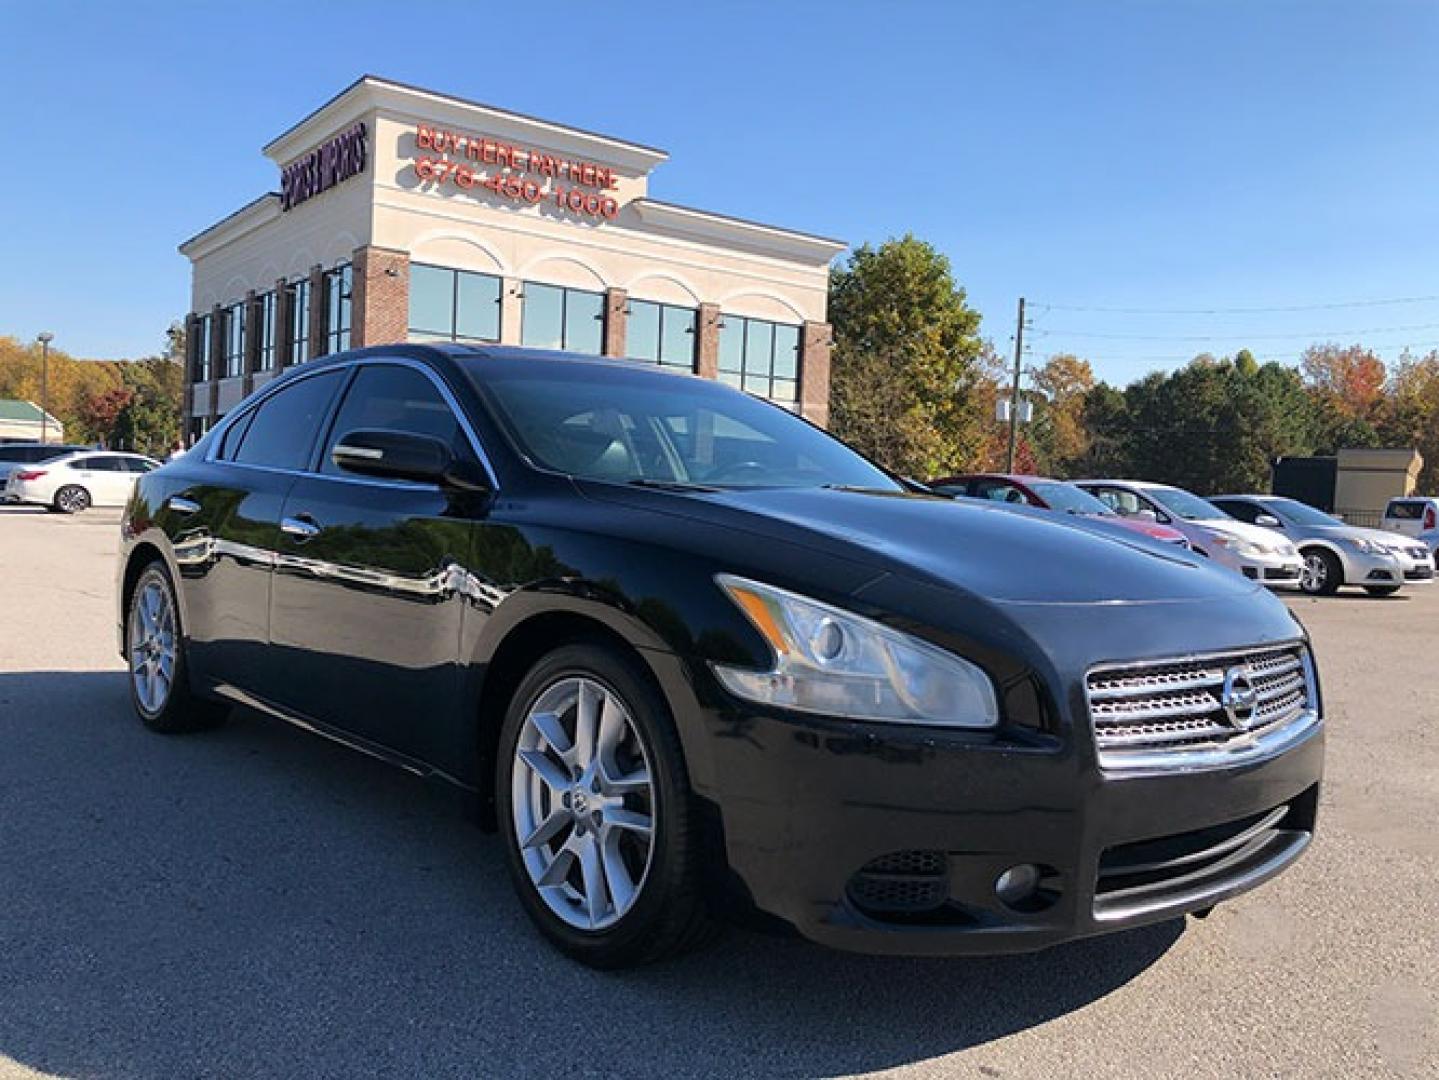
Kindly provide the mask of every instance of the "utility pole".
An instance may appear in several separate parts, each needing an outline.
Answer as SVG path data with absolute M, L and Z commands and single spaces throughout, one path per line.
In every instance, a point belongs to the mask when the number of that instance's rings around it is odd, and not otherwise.
M 1018 302 L 1018 313 L 1015 340 L 1014 365 L 1010 405 L 1008 449 L 1006 471 L 1010 473 L 1014 472 L 1019 418 L 1019 402 L 1023 349 L 1023 333 L 1025 322 L 1025 300 L 1022 296 Z
M 42 372 L 41 395 L 42 425 L 40 442 L 44 445 L 48 440 L 48 347 L 53 338 L 53 334 L 45 330 L 36 337 L 42 348 Z

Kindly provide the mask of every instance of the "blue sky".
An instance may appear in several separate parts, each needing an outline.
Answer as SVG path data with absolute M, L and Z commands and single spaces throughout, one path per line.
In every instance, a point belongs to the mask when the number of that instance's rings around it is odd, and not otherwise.
M 537 4 L 395 3 L 41 5 L 0 1 L 0 332 L 28 338 L 46 328 L 73 354 L 117 358 L 150 352 L 188 300 L 188 266 L 175 245 L 278 182 L 260 146 L 366 71 L 663 147 L 672 154 L 651 181 L 656 197 L 861 242 L 911 231 L 946 252 L 997 347 L 1009 349 L 1017 296 L 1033 303 L 1032 360 L 1063 349 L 1093 358 L 1100 374 L 1119 383 L 1206 349 L 1225 353 L 1248 343 L 1260 356 L 1290 360 L 1315 338 L 1372 343 L 1387 355 L 1439 343 L 1439 197 L 1439 6 L 1415 0 L 1132 0 L 1128 2 L 770 3 Z M 1423 302 L 1295 311 L 1162 314 L 1062 310 L 1057 307 L 1152 309 L 1274 308 L 1433 296 Z

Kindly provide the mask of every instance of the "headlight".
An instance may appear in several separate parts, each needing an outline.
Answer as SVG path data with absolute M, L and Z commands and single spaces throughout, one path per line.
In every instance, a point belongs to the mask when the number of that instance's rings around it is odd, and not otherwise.
M 715 579 L 765 639 L 776 657 L 771 670 L 755 671 L 717 663 L 711 666 L 726 689 L 742 699 L 776 707 L 849 718 L 990 729 L 998 723 L 998 707 L 993 683 L 980 668 L 925 642 L 849 612 L 773 587 L 726 574 Z
M 1361 553 L 1368 554 L 1380 554 L 1386 550 L 1380 545 L 1367 539 L 1358 537 L 1342 537 L 1341 542 Z
M 1218 545 L 1248 558 L 1258 558 L 1266 555 L 1267 549 L 1262 546 L 1237 537 L 1224 534 L 1216 534 L 1213 541 Z

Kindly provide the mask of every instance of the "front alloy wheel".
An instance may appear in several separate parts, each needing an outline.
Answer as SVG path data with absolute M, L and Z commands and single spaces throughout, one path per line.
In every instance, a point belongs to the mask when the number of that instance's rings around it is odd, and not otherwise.
M 594 642 L 559 647 L 534 664 L 511 697 L 499 739 L 494 787 L 510 875 L 524 907 L 542 933 L 563 952 L 596 968 L 617 968 L 648 962 L 694 947 L 711 936 L 714 926 L 706 910 L 701 883 L 701 840 L 679 739 L 669 705 L 642 661 L 620 649 Z
M 1312 549 L 1303 553 L 1304 564 L 1300 580 L 1301 590 L 1310 595 L 1333 595 L 1342 583 L 1342 569 L 1335 557 L 1322 549 Z
M 617 695 L 593 679 L 572 675 L 550 685 L 529 709 L 516 747 L 511 796 L 514 825 L 529 878 L 550 910 L 569 925 L 586 930 L 602 930 L 617 923 L 633 906 L 650 867 L 654 845 L 655 796 L 647 755 L 628 709 Z

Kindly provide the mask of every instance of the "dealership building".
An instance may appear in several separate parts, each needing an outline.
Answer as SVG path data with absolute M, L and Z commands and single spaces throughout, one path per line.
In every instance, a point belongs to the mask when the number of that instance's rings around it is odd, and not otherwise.
M 828 419 L 830 329 L 825 319 L 829 266 L 843 242 L 652 198 L 649 175 L 668 158 L 662 150 L 366 75 L 263 148 L 278 169 L 279 190 L 262 196 L 180 245 L 193 267 L 185 404 L 188 434 L 194 439 L 250 392 L 289 366 L 348 348 L 409 341 L 493 342 L 629 358 L 718 379 L 789 407 L 823 425 Z

